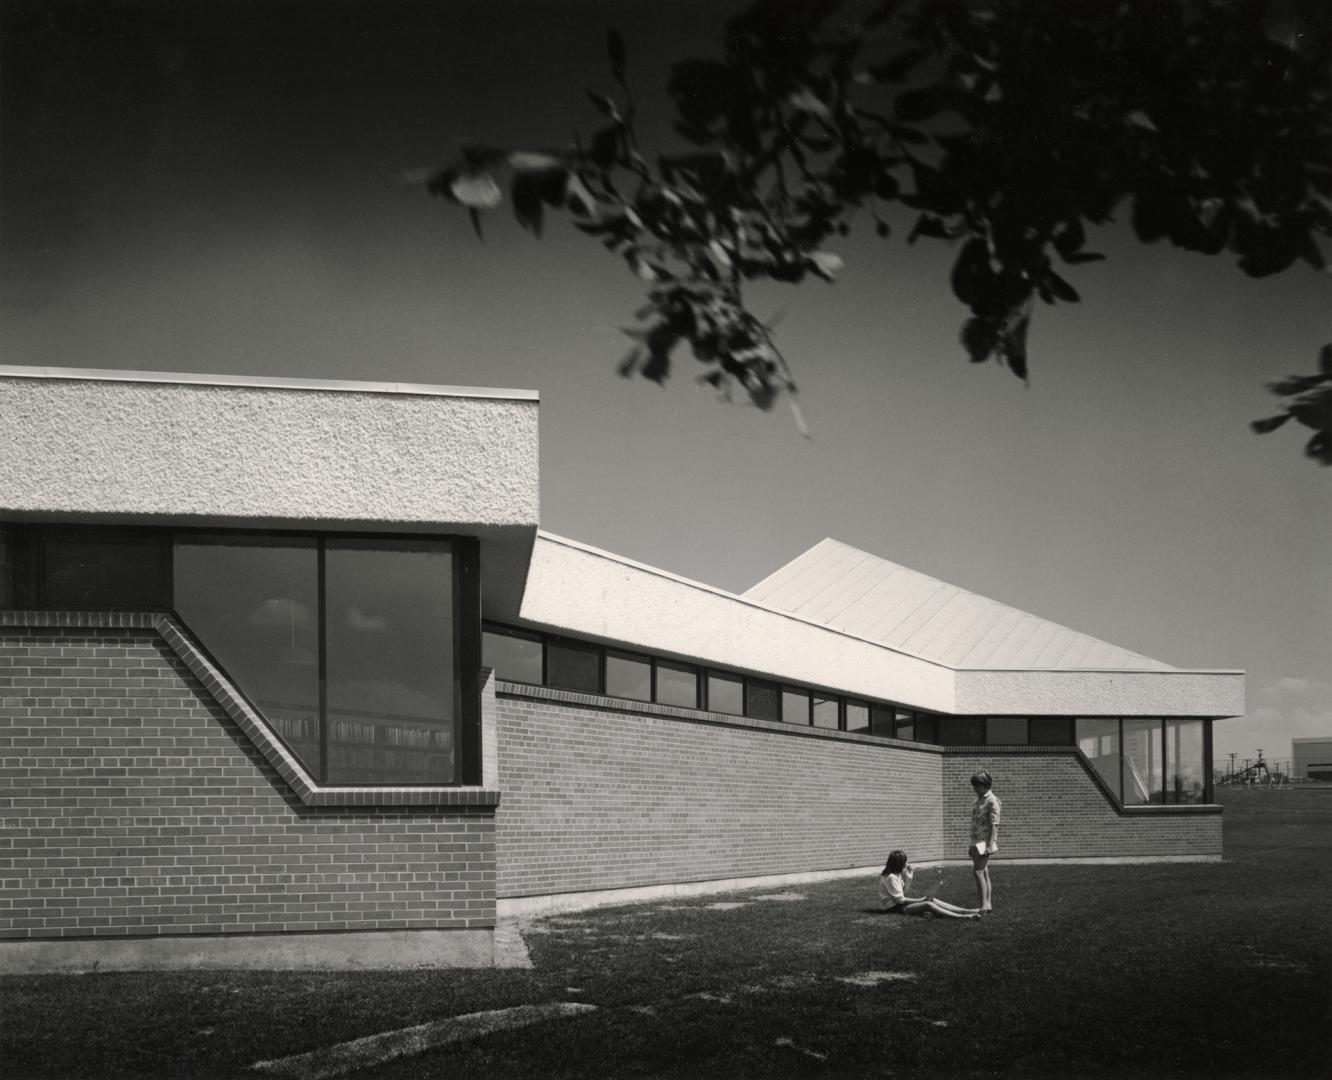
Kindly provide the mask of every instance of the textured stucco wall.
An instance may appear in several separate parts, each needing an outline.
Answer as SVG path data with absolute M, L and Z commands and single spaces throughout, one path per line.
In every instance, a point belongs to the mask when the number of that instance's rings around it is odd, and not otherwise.
M 726 593 L 539 532 L 520 616 L 524 619 L 554 629 L 659 653 L 684 657 L 772 677 L 944 711 L 953 710 L 953 671 L 774 612 Z
M 651 706 L 633 709 L 611 699 L 501 682 L 497 689 L 500 782 L 504 795 L 496 812 L 497 896 L 521 897 L 861 867 L 881 863 L 890 849 L 900 846 L 921 861 L 940 857 L 940 752 L 839 734 Z
M 538 519 L 537 401 L 416 394 L 364 393 L 291 388 L 7 376 L 0 370 L 0 462 L 0 509 L 25 513 L 134 516 L 216 520 L 340 521 L 392 526 L 417 526 L 449 523 L 535 526 Z
M 1244 674 L 1233 672 L 1145 671 L 996 671 L 970 670 L 957 672 L 956 693 L 957 712 L 970 714 L 1122 716 L 1228 716 L 1244 714 Z

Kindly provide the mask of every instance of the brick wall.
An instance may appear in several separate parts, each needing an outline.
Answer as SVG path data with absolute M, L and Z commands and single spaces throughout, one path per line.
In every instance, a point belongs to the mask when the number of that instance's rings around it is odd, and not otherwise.
M 893 847 L 902 847 L 917 859 L 936 858 L 940 850 L 940 753 L 843 735 L 656 706 L 624 709 L 604 698 L 500 683 L 497 697 L 499 778 L 504 797 L 497 811 L 498 896 L 513 897 L 844 868 L 881 863 Z
M 151 630 L 0 627 L 0 938 L 22 938 L 363 930 L 487 928 L 494 925 L 494 819 L 489 807 L 429 807 L 418 809 L 304 805 L 157 634 Z
M 947 857 L 964 858 L 970 838 L 970 815 L 974 800 L 969 777 L 983 769 L 991 773 L 1002 808 L 998 858 L 1065 858 L 1216 856 L 1222 855 L 1221 814 L 1213 812 L 1117 811 L 1070 750 L 1014 752 L 1005 747 L 1005 752 L 953 751 L 943 756 L 943 841 Z

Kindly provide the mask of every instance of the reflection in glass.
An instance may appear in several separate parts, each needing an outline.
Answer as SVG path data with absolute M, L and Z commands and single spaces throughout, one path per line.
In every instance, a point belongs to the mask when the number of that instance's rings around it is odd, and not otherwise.
M 313 776 L 319 777 L 319 695 L 317 553 L 314 539 L 187 534 L 176 539 L 174 563 L 174 606 L 181 618 Z
M 1206 765 L 1204 759 L 1203 721 L 1199 719 L 1166 720 L 1166 746 L 1169 801 L 1177 803 L 1202 803 L 1205 797 Z
M 325 620 L 327 680 L 328 778 L 329 783 L 456 783 L 455 749 L 460 739 L 453 698 L 452 554 L 447 545 L 432 541 L 327 540 L 325 551 Z
M 485 630 L 483 634 L 483 665 L 492 669 L 495 679 L 541 685 L 543 672 L 542 643 L 538 637 L 529 637 L 511 633 Z
M 1127 805 L 1163 802 L 1162 721 L 1158 719 L 1126 718 L 1123 722 L 1123 803 Z
M 1077 718 L 1075 722 L 1075 735 L 1078 747 L 1110 789 L 1116 798 L 1122 800 L 1119 742 L 1119 721 L 1115 719 L 1091 718 Z
M 605 694 L 612 696 L 642 701 L 651 701 L 651 667 L 649 658 L 607 651 L 605 663 Z
M 775 683 L 752 678 L 748 682 L 746 700 L 746 716 L 763 720 L 776 721 L 780 720 L 780 687 Z
M 707 680 L 708 709 L 713 712 L 740 715 L 744 715 L 744 682 L 737 678 L 725 676 L 715 672 L 709 672 Z
M 698 679 L 696 670 L 691 667 L 658 661 L 656 670 L 657 702 L 664 704 L 690 708 L 698 708 Z
M 986 722 L 986 744 L 1025 744 L 1028 740 L 1028 722 L 1027 718 L 1007 717 L 989 717 Z
M 938 743 L 938 720 L 935 716 L 923 714 L 917 714 L 916 725 L 916 741 L 930 743 Z
M 837 699 L 815 695 L 812 700 L 814 726 L 835 730 L 839 727 L 838 704 Z
M 851 732 L 859 732 L 864 733 L 869 730 L 869 707 L 867 703 L 849 700 L 846 703 L 846 731 Z
M 915 739 L 915 713 L 911 711 L 902 709 L 894 709 L 894 731 L 895 737 L 902 740 L 911 741 Z
M 787 687 L 782 687 L 782 695 L 781 718 L 783 722 L 807 726 L 810 722 L 810 696 L 807 692 Z
M 597 646 L 571 639 L 551 637 L 546 642 L 546 682 L 549 686 L 591 693 L 600 693 L 600 651 Z

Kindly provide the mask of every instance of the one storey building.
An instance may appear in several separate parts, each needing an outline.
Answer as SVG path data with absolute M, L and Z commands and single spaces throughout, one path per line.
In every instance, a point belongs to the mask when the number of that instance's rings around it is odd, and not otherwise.
M 1211 793 L 1212 722 L 1244 712 L 1242 672 L 1180 670 L 828 539 L 737 595 L 540 530 L 537 394 L 528 391 L 13 367 L 0 377 L 0 971 L 169 966 L 373 966 L 492 963 L 496 918 L 673 888 L 682 891 L 868 871 L 895 845 L 922 861 L 955 859 L 965 851 L 971 773 L 987 767 L 1004 799 L 1002 860 L 1212 860 L 1221 857 L 1221 817 Z

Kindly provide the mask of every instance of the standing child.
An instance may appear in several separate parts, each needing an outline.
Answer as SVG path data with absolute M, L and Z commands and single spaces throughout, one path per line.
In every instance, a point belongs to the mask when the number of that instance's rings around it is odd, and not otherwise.
M 988 771 L 982 770 L 972 776 L 971 783 L 976 799 L 972 811 L 970 856 L 977 889 L 980 911 L 985 914 L 992 910 L 992 889 L 988 863 L 996 849 L 1001 812 L 1001 803 L 992 790 L 992 779 Z
M 932 914 L 940 917 L 979 919 L 979 912 L 974 909 L 965 909 L 937 899 L 931 896 L 913 897 L 906 895 L 913 882 L 914 869 L 908 862 L 906 854 L 901 850 L 894 850 L 889 856 L 885 867 L 878 880 L 878 895 L 880 902 L 888 911 L 912 915 Z

